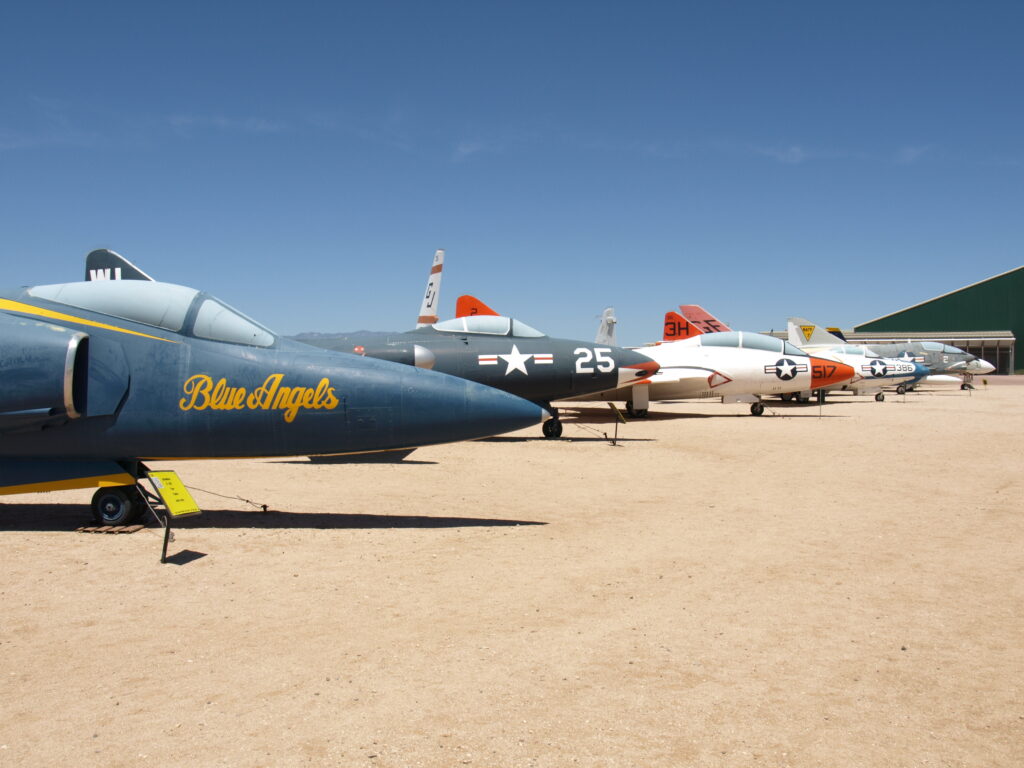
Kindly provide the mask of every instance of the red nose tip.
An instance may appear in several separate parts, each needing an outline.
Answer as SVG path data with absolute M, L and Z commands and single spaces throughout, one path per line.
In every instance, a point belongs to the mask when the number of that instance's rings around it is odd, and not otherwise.
M 638 381 L 649 377 L 655 374 L 660 368 L 660 364 L 652 360 L 650 361 L 631 365 L 623 366 L 624 368 L 634 372 L 632 378 Z
M 661 366 L 656 362 L 651 360 L 639 363 L 621 366 L 618 369 L 618 386 L 627 386 L 645 381 L 658 371 Z
M 852 379 L 855 375 L 854 369 L 850 366 L 839 362 L 812 357 L 811 361 L 812 367 L 812 388 L 825 387 Z

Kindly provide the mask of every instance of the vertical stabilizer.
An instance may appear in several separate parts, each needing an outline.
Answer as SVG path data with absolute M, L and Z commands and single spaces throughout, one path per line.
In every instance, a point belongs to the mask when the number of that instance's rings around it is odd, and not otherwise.
M 683 317 L 703 333 L 719 332 L 733 330 L 724 323 L 720 321 L 698 305 L 680 305 L 679 309 Z
M 154 281 L 151 277 L 122 256 L 111 250 L 105 249 L 98 249 L 89 253 L 86 258 L 85 281 L 110 280 L 133 280 Z
M 788 341 L 798 347 L 813 346 L 829 346 L 842 345 L 846 340 L 829 332 L 823 328 L 803 318 L 790 317 L 787 324 Z
M 703 332 L 681 315 L 673 311 L 668 311 L 665 315 L 664 322 L 663 341 L 677 341 L 694 337 L 702 334 Z
M 437 310 L 439 299 L 442 272 L 445 251 L 439 248 L 435 253 L 431 269 L 429 274 L 425 293 L 417 321 L 417 328 L 435 324 L 438 320 Z
M 617 346 L 615 329 L 617 322 L 613 307 L 607 307 L 602 313 L 598 330 L 595 339 L 595 343 Z
M 496 316 L 500 314 L 495 311 L 476 297 L 469 295 L 462 295 L 457 298 L 456 305 L 456 318 L 480 315 L 489 315 Z

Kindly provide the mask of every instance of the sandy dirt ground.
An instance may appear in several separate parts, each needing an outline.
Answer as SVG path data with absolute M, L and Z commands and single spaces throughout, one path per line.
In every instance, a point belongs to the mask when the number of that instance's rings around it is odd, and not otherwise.
M 74 533 L 86 521 L 89 490 L 6 498 L 0 508 L 0 766 L 1024 766 L 1024 387 L 1000 382 L 969 395 L 952 389 L 875 401 L 841 396 L 826 408 L 772 406 L 763 418 L 750 417 L 746 406 L 709 403 L 653 404 L 651 418 L 621 426 L 615 448 L 600 433 L 613 431 L 605 406 L 568 411 L 563 441 L 540 440 L 539 428 L 485 441 L 421 449 L 400 464 L 314 465 L 302 460 L 183 462 L 173 464 L 206 511 L 178 528 L 172 564 L 160 565 L 158 528 L 124 536 Z M 269 506 L 263 512 L 235 496 Z

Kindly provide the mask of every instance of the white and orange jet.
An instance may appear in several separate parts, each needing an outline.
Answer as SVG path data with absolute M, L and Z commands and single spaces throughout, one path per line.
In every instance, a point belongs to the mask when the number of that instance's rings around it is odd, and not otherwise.
M 708 319 L 715 323 L 704 327 L 717 329 L 705 331 L 698 323 L 675 312 L 667 312 L 662 343 L 636 350 L 659 363 L 660 369 L 647 382 L 577 398 L 581 400 L 624 401 L 629 415 L 646 416 L 650 401 L 719 397 L 725 402 L 751 402 L 751 415 L 761 415 L 764 410 L 762 396 L 821 389 L 852 379 L 856 374 L 852 367 L 837 361 L 812 356 L 786 341 L 758 333 L 732 331 L 708 315 Z

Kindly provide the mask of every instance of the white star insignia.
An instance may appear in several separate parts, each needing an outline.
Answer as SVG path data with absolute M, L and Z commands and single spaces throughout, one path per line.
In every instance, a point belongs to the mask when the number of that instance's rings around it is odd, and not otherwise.
M 534 355 L 520 353 L 516 345 L 514 343 L 512 350 L 509 354 L 502 354 L 498 356 L 507 362 L 507 369 L 504 375 L 508 375 L 514 370 L 520 370 L 524 375 L 528 375 L 525 363 Z
M 780 365 L 778 369 L 780 372 L 783 378 L 788 379 L 793 376 L 793 371 L 794 365 L 788 360 L 784 360 L 782 365 Z

